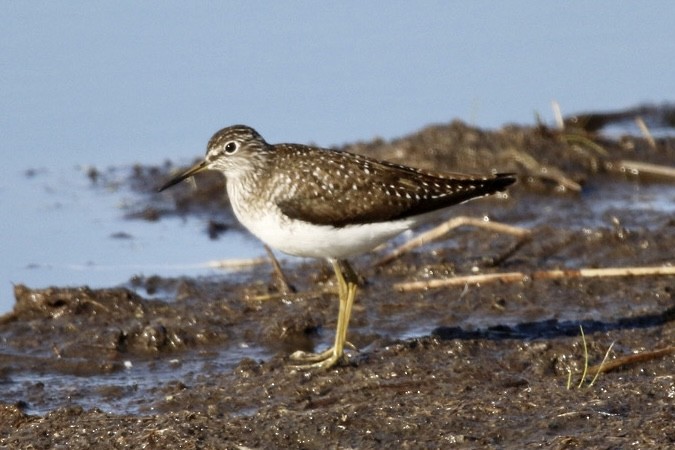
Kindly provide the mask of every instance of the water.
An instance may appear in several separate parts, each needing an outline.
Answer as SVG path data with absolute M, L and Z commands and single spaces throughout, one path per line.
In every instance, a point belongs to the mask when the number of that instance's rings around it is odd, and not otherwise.
M 45 414 L 56 408 L 77 405 L 87 409 L 98 408 L 111 412 L 122 411 L 132 414 L 153 414 L 157 398 L 148 395 L 149 391 L 160 397 L 160 386 L 170 385 L 172 380 L 182 383 L 190 384 L 200 377 L 203 368 L 208 365 L 210 370 L 227 373 L 244 357 L 262 359 L 271 356 L 264 349 L 244 343 L 220 351 L 184 352 L 175 358 L 139 359 L 122 361 L 124 368 L 104 375 L 94 376 L 81 376 L 59 373 L 42 373 L 38 367 L 33 371 L 18 371 L 12 374 L 12 382 L 4 385 L 3 398 L 8 399 L 18 398 L 30 400 L 33 393 L 40 396 L 43 390 L 48 390 L 51 394 L 48 402 L 43 401 L 32 403 L 28 411 L 32 414 Z M 167 393 L 165 399 L 171 394 Z
M 132 276 L 139 275 L 179 276 L 184 275 L 208 275 L 217 271 L 205 267 L 209 261 L 263 256 L 264 251 L 258 241 L 240 233 L 228 233 L 227 242 L 210 240 L 206 234 L 204 221 L 199 219 L 166 218 L 158 222 L 125 219 L 124 205 L 132 201 L 133 194 L 123 187 L 115 191 L 108 191 L 90 181 L 84 168 L 72 168 L 54 173 L 49 170 L 38 170 L 28 177 L 25 173 L 10 173 L 5 180 L 13 195 L 5 195 L 8 211 L 20 211 L 20 214 L 9 214 L 0 222 L 3 236 L 13 236 L 3 242 L 3 256 L 0 267 L 4 282 L 0 291 L 0 315 L 10 310 L 14 302 L 12 284 L 21 283 L 33 287 L 88 285 L 92 287 L 109 287 L 127 283 Z M 121 177 L 132 170 L 119 170 Z

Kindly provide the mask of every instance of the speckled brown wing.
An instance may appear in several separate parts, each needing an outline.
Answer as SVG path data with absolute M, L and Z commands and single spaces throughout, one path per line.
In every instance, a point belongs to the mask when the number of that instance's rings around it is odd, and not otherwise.
M 287 197 L 275 199 L 282 213 L 291 218 L 317 224 L 341 227 L 351 225 L 397 220 L 430 212 L 502 190 L 516 180 L 511 174 L 502 174 L 487 178 L 456 174 L 445 177 L 438 177 L 416 169 L 340 152 L 321 150 L 308 147 L 304 150 L 321 160 L 319 165 L 309 157 L 302 160 L 307 164 L 296 165 L 294 175 L 300 179 L 302 187 Z

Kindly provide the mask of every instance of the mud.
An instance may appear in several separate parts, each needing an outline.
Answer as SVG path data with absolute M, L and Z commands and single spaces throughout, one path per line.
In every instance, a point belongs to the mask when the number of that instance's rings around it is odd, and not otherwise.
M 126 286 L 95 290 L 85 286 L 36 289 L 17 284 L 15 310 L 0 318 L 0 444 L 4 448 L 530 448 L 672 448 L 675 444 L 675 354 L 666 352 L 601 373 L 593 383 L 590 373 L 583 379 L 585 357 L 580 325 L 584 331 L 589 364 L 600 363 L 611 344 L 608 361 L 675 345 L 675 278 L 671 276 L 536 279 L 409 292 L 394 290 L 394 283 L 470 274 L 579 268 L 673 266 L 675 244 L 674 181 L 631 169 L 630 160 L 671 167 L 675 164 L 675 139 L 657 138 L 655 148 L 642 138 L 607 139 L 583 130 L 567 131 L 511 126 L 495 131 L 478 130 L 458 122 L 430 127 L 403 139 L 354 144 L 346 149 L 438 171 L 518 172 L 521 182 L 505 197 L 485 199 L 459 206 L 453 212 L 530 228 L 532 235 L 528 242 L 482 229 L 460 228 L 444 239 L 408 253 L 385 265 L 374 264 L 387 249 L 354 259 L 355 268 L 363 278 L 348 335 L 357 348 L 343 365 L 327 371 L 295 371 L 287 356 L 296 349 L 310 350 L 330 345 L 337 316 L 332 270 L 320 260 L 282 260 L 284 273 L 295 292 L 282 293 L 270 265 L 261 265 L 234 275 L 197 278 L 134 277 Z M 137 192 L 139 201 L 128 208 L 128 218 L 156 221 L 172 215 L 197 217 L 217 244 L 241 229 L 227 208 L 222 179 L 217 174 L 200 178 L 196 190 L 184 185 L 163 196 L 153 191 L 175 168 L 168 162 L 160 167 L 137 167 L 125 183 Z M 94 190 L 106 185 L 105 173 L 90 173 Z M 645 197 L 654 193 L 666 205 L 645 207 Z

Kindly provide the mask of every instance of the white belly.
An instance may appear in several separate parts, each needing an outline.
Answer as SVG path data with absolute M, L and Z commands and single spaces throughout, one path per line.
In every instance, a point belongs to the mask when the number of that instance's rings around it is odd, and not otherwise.
M 249 231 L 269 246 L 291 255 L 308 257 L 341 259 L 367 252 L 406 230 L 413 224 L 408 221 L 399 221 L 391 223 L 379 223 L 349 226 L 337 228 L 329 225 L 315 225 L 305 222 L 284 220 L 280 223 L 277 217 L 271 214 L 261 214 L 253 218 L 233 208 L 236 216 Z

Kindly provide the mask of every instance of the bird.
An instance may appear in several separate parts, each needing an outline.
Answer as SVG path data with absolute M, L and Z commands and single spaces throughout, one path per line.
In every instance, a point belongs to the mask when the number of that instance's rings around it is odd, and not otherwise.
M 217 131 L 208 142 L 204 159 L 165 182 L 157 191 L 163 191 L 205 170 L 221 172 L 225 177 L 226 190 L 234 215 L 252 234 L 269 246 L 289 255 L 325 259 L 332 265 L 337 280 L 339 307 L 335 338 L 332 347 L 320 353 L 294 352 L 290 357 L 300 369 L 330 368 L 346 359 L 347 332 L 359 279 L 347 259 L 367 252 L 407 230 L 432 220 L 451 206 L 501 191 L 516 181 L 515 174 L 503 173 L 483 176 L 455 173 L 438 174 L 353 153 L 299 144 L 270 144 L 254 129 L 245 125 L 233 125 Z

